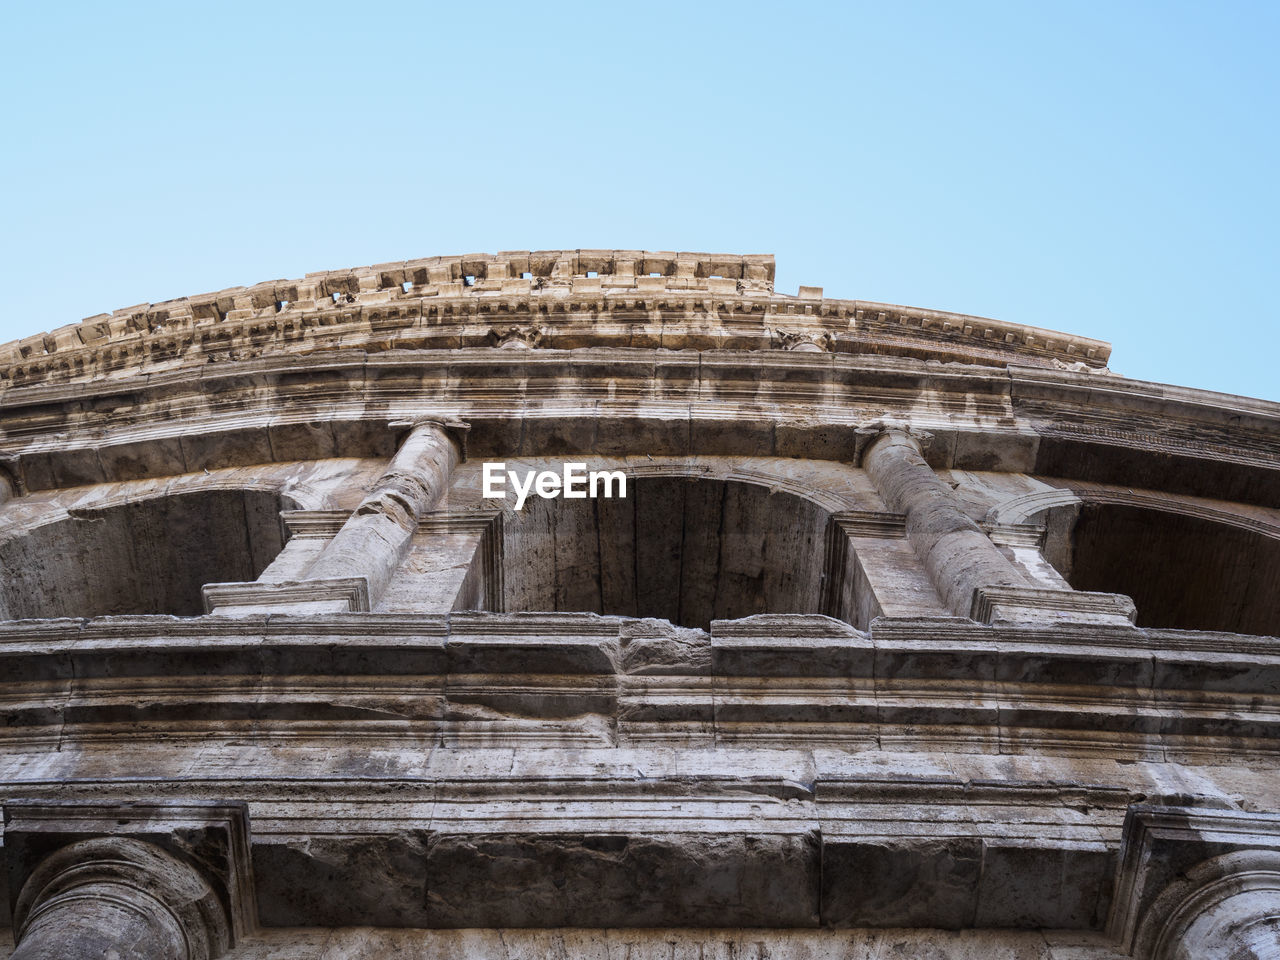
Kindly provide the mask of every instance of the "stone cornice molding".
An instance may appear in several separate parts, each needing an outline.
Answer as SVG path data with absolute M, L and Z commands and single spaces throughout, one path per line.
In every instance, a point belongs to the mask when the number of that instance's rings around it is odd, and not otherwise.
M 1197 392 L 1156 389 L 1098 390 L 1102 378 L 1081 374 L 1054 383 L 1052 396 L 1023 398 L 1024 373 L 985 367 L 923 364 L 896 358 L 785 352 L 772 354 L 766 364 L 759 355 L 600 348 L 588 351 L 400 351 L 375 357 L 359 351 L 322 352 L 298 357 L 209 366 L 196 378 L 188 371 L 11 389 L 0 395 L 4 424 L 0 452 L 33 490 L 45 484 L 27 476 L 27 457 L 40 451 L 111 450 L 113 446 L 162 439 L 198 447 L 214 441 L 223 418 L 242 430 L 288 431 L 293 450 L 310 423 L 461 415 L 478 422 L 518 403 L 523 417 L 573 417 L 590 405 L 598 416 L 713 418 L 719 410 L 741 421 L 745 406 L 754 421 L 794 420 L 795 404 L 805 406 L 805 418 L 790 429 L 862 425 L 870 415 L 889 412 L 934 432 L 964 429 L 956 417 L 982 419 L 972 429 L 1021 441 L 1029 457 L 1047 438 L 1061 457 L 1038 472 L 1068 476 L 1069 464 L 1086 462 L 1075 451 L 1127 450 L 1139 455 L 1164 454 L 1215 462 L 1217 470 L 1273 470 L 1280 466 L 1280 405 L 1242 399 L 1235 421 L 1217 405 L 1196 403 Z M 274 461 L 277 444 L 257 440 L 256 462 Z M 952 443 L 928 454 L 937 467 L 950 465 Z M 933 399 L 926 410 L 911 402 L 923 390 Z M 1006 465 L 1036 473 L 1036 463 Z M 193 469 L 219 465 L 202 459 Z M 346 456 L 337 448 L 319 456 Z
M 306 604 L 314 605 L 317 612 L 366 612 L 371 609 L 368 580 L 364 577 L 344 577 L 301 581 L 208 583 L 202 586 L 201 593 L 206 614 L 218 614 L 234 608 L 238 615 L 249 610 L 256 612 L 282 606 L 295 607 Z
M 795 297 L 773 292 L 774 257 L 634 251 L 580 250 L 501 253 L 431 258 L 311 274 L 300 280 L 273 281 L 160 303 L 130 306 L 0 347 L 0 386 L 89 378 L 129 370 L 157 370 L 182 364 L 228 361 L 272 353 L 309 351 L 339 341 L 349 344 L 408 337 L 419 341 L 405 346 L 463 346 L 491 342 L 495 325 L 535 330 L 551 347 L 632 342 L 637 324 L 668 327 L 663 342 L 684 327 L 706 346 L 712 328 L 740 338 L 740 349 L 768 349 L 777 335 L 799 335 L 851 352 L 864 352 L 869 346 L 967 362 L 1019 358 L 1025 363 L 1103 369 L 1111 348 L 1101 341 L 987 318 L 865 301 L 824 299 L 821 288 L 803 286 Z M 441 333 L 453 338 L 452 342 L 427 343 Z
M 1133 623 L 1136 618 L 1136 608 L 1131 598 L 1120 594 L 1028 587 L 995 587 L 980 586 L 974 592 L 970 617 L 980 623 L 1019 622 L 1050 618 L 1056 613 L 1073 615 L 1082 621 L 1115 624 Z
M 601 747 L 639 737 L 655 743 L 714 737 L 720 742 L 842 743 L 891 738 L 899 750 L 970 747 L 993 740 L 1004 754 L 1045 746 L 1110 757 L 1194 756 L 1204 763 L 1238 762 L 1241 756 L 1272 767 L 1280 754 L 1276 684 L 1280 660 L 1267 638 L 1190 635 L 1175 649 L 1168 633 L 1101 625 L 986 626 L 950 619 L 873 621 L 870 636 L 823 616 L 766 616 L 714 622 L 711 629 L 636 640 L 646 622 L 579 614 L 459 614 L 444 615 L 286 615 L 198 618 L 139 617 L 17 622 L 0 626 L 0 664 L 15 698 L 5 712 L 4 738 L 11 746 L 86 743 L 124 733 L 180 739 L 234 729 L 236 737 L 269 739 L 301 731 L 318 740 L 348 740 L 483 742 L 496 728 L 517 732 L 529 744 L 553 745 L 571 739 Z M 147 707 L 121 715 L 120 704 L 139 702 Z M 637 673 L 635 643 L 647 649 Z M 363 679 L 352 688 L 351 670 Z
M 776 341 L 784 350 L 798 352 L 832 352 L 835 345 L 835 337 L 828 331 L 774 329 L 773 333 Z

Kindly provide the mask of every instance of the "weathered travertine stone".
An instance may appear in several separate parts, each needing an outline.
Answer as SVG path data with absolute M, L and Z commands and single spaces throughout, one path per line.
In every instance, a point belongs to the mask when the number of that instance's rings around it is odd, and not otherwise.
M 450 432 L 450 426 L 440 421 L 427 421 L 413 426 L 374 489 L 357 508 L 352 516 L 317 558 L 305 575 L 308 580 L 339 579 L 364 576 L 368 582 L 371 603 L 381 596 L 407 551 L 418 522 L 445 494 L 453 469 L 461 457 L 461 444 Z
M 18 960 L 89 960 L 116 957 L 143 960 L 211 960 L 223 954 L 232 942 L 228 919 L 212 888 L 195 869 L 152 845 L 128 838 L 102 838 L 77 842 L 59 850 L 40 863 L 19 892 L 14 911 L 16 949 L 12 956 Z
M 1280 816 L 1230 810 L 1138 806 L 1126 817 L 1123 856 L 1108 928 L 1121 946 L 1139 960 L 1257 960 L 1280 957 Z
M 1028 587 L 1033 584 L 998 551 L 977 525 L 959 509 L 949 488 L 939 479 L 924 458 L 919 440 L 906 430 L 888 429 L 875 438 L 863 453 L 863 466 L 890 508 L 905 516 L 908 536 L 929 573 L 935 588 L 954 614 L 970 616 L 977 591 L 980 587 Z
M 0 876 L 0 924 L 13 927 L 19 957 L 162 956 L 343 960 L 433 956 L 470 960 L 779 960 L 1096 960 L 1272 956 L 1280 790 L 1280 406 L 1115 377 L 1102 342 L 973 316 L 774 291 L 772 257 L 613 250 L 484 253 L 374 265 L 122 310 L 0 348 Z M 486 499 L 484 463 L 558 475 L 570 462 L 627 476 L 626 498 Z

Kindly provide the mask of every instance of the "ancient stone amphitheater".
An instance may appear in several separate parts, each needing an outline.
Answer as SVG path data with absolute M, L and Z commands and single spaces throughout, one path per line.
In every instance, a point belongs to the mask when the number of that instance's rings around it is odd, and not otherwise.
M 13 958 L 753 960 L 764 958 L 1068 960 L 1280 957 L 1280 640 L 1280 517 L 1280 405 L 1116 377 L 1104 342 L 980 317 L 773 290 L 773 257 L 583 250 L 433 258 L 327 273 L 120 310 L 0 347 L 0 793 L 4 809 L 0 917 Z M 627 497 L 484 498 L 486 462 L 514 471 L 623 471 Z

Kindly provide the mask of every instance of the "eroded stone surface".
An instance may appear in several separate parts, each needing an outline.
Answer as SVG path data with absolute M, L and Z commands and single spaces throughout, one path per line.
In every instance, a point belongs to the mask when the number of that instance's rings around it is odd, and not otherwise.
M 17 820 L 0 847 L 11 898 L 59 848 L 103 836 L 158 843 L 218 893 L 240 937 L 227 957 L 891 958 L 1112 958 L 1133 948 L 1145 960 L 1162 929 L 1194 956 L 1266 932 L 1280 771 L 1280 658 L 1274 642 L 1280 532 L 1280 407 L 1122 379 L 1104 370 L 1109 347 L 1097 341 L 970 316 L 773 291 L 773 258 L 633 251 L 555 251 L 425 259 L 327 273 L 119 311 L 0 349 L 0 802 L 74 802 L 99 811 L 34 852 Z M 481 496 L 483 462 L 556 472 L 569 460 L 628 475 L 629 499 L 490 501 Z M 250 823 L 235 870 L 194 840 L 205 828 L 140 827 L 125 806 L 161 802 L 213 809 L 241 801 Z M 98 913 L 47 922 L 62 954 L 25 942 L 28 955 L 74 955 L 118 934 L 149 955 L 172 955 L 152 917 Z

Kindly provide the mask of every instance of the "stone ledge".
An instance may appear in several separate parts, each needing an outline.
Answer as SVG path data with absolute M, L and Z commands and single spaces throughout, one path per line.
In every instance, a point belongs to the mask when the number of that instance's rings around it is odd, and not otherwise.
M 1069 622 L 1091 624 L 1132 625 L 1136 618 L 1136 608 L 1131 598 L 1118 594 L 1016 587 L 977 587 L 974 592 L 970 617 L 983 624 L 1041 622 Z
M 224 726 L 244 736 L 264 738 L 298 735 L 477 745 L 508 735 L 529 746 L 626 744 L 855 744 L 874 748 L 1033 751 L 1131 757 L 1242 757 L 1273 764 L 1280 749 L 1279 657 L 1266 640 L 1238 637 L 1235 651 L 1161 651 L 1142 629 L 1085 625 L 992 627 L 946 618 L 930 621 L 874 621 L 870 637 L 825 616 L 766 616 L 715 622 L 711 633 L 586 614 L 460 614 L 429 616 L 367 615 L 110 619 L 15 623 L 0 625 L 0 659 L 12 680 L 4 738 L 11 744 L 42 742 L 54 733 L 70 744 L 128 735 L 200 736 Z
M 523 960 L 546 957 L 568 960 L 778 960 L 907 960 L 926 956 L 932 960 L 1127 960 L 1100 934 L 1076 931 L 1008 930 L 953 931 L 904 929 L 834 931 L 745 928 L 544 929 L 510 928 L 459 930 L 408 930 L 362 926 L 343 928 L 284 928 L 260 932 L 225 955 L 225 960 L 297 960 L 301 955 L 314 960 L 354 960 L 373 957 L 446 957 L 450 960 Z M 8 956 L 4 929 L 0 927 L 0 959 Z
M 368 579 L 364 577 L 350 577 L 298 581 L 223 583 L 205 584 L 201 591 L 207 613 L 223 616 L 254 616 L 282 608 L 291 613 L 305 614 L 352 613 L 370 611 Z

